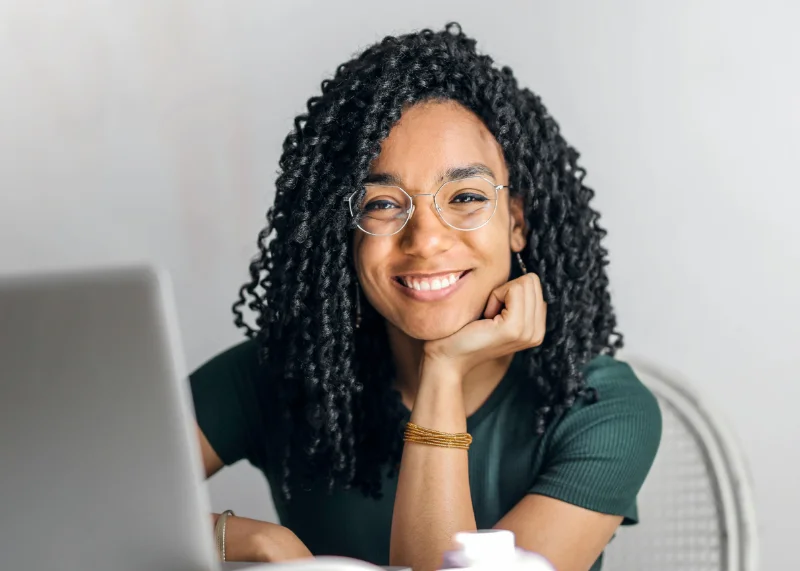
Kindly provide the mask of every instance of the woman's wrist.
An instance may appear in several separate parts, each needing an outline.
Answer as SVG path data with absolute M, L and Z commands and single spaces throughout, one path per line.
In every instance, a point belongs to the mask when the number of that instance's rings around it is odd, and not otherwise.
M 447 432 L 460 433 L 466 430 L 466 414 L 464 406 L 461 374 L 445 362 L 435 361 L 425 361 L 422 367 L 419 387 L 416 396 L 410 420 L 422 427 Z
M 254 556 L 252 560 L 262 562 L 272 562 L 280 560 L 281 546 L 286 543 L 289 530 L 276 524 L 265 523 L 262 529 L 252 535 L 247 543 L 249 552 Z
M 434 355 L 426 355 L 422 361 L 420 371 L 420 387 L 427 385 L 433 385 L 438 387 L 455 388 L 461 389 L 463 377 L 463 373 L 451 359 L 442 356 Z
M 231 561 L 260 562 L 272 562 L 311 557 L 311 553 L 302 542 L 291 530 L 278 524 L 239 517 L 229 517 L 227 522 L 226 543 L 226 560 Z M 212 519 L 218 519 L 218 514 L 212 514 Z
M 257 547 L 261 550 L 259 553 L 262 558 L 260 561 L 274 562 L 308 558 L 312 557 L 311 553 L 303 542 L 290 529 L 277 524 L 266 524 L 267 526 L 261 534 L 261 540 Z

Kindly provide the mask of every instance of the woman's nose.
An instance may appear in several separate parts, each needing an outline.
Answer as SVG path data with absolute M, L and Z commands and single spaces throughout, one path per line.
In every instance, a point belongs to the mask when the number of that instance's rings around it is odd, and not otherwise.
M 405 254 L 422 258 L 431 258 L 437 254 L 448 250 L 454 242 L 453 229 L 445 224 L 437 213 L 433 197 L 429 195 L 415 195 L 413 201 L 413 208 L 410 219 L 401 234 L 400 245 Z

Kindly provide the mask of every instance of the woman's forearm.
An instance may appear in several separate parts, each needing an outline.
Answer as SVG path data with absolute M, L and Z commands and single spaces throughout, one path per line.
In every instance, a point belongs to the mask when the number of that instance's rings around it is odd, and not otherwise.
M 277 524 L 240 517 L 229 517 L 226 523 L 226 561 L 263 562 L 273 562 L 311 557 L 312 555 L 305 545 L 297 537 L 291 530 Z M 215 526 L 220 514 L 212 514 L 212 522 Z
M 391 565 L 410 565 L 416 571 L 432 571 L 439 567 L 444 552 L 451 548 L 453 535 L 458 531 L 475 530 L 476 526 L 471 500 L 468 470 L 468 454 L 466 450 L 444 448 L 414 443 L 406 443 L 403 453 L 394 508 L 391 537 Z M 466 418 L 460 379 L 450 371 L 430 369 L 424 372 L 412 412 L 411 421 L 423 427 L 451 433 L 466 433 Z

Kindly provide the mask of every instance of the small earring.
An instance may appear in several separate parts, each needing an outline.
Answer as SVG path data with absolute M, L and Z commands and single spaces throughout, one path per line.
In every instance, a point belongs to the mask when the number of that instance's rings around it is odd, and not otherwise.
M 355 329 L 359 329 L 361 324 L 361 313 L 360 292 L 360 288 L 357 282 L 356 283 L 355 310 L 356 311 L 355 320 Z
M 527 269 L 523 261 L 520 253 L 516 251 L 516 257 L 523 274 L 528 274 Z

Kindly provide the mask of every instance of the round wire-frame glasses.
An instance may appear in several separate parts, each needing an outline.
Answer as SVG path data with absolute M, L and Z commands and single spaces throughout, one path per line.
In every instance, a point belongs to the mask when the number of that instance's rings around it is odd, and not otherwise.
M 462 231 L 473 231 L 481 228 L 489 222 L 496 212 L 499 191 L 503 189 L 509 189 L 510 185 L 498 185 L 483 176 L 473 176 L 444 182 L 434 193 L 419 193 L 412 196 L 403 188 L 395 185 L 375 184 L 368 183 L 364 187 L 379 187 L 399 190 L 408 200 L 409 207 L 398 213 L 397 217 L 405 215 L 405 218 L 398 228 L 390 232 L 378 233 L 366 229 L 361 223 L 360 216 L 353 202 L 357 194 L 362 191 L 358 190 L 352 193 L 347 199 L 350 214 L 356 221 L 356 225 L 361 231 L 374 236 L 389 236 L 399 233 L 405 227 L 415 211 L 415 205 L 414 198 L 422 196 L 432 196 L 434 208 L 441 221 L 451 228 Z M 490 214 L 479 224 L 473 227 L 463 228 L 455 225 L 448 221 L 443 214 L 443 209 L 436 200 L 437 195 L 448 185 L 454 185 L 476 179 L 485 182 L 494 192 Z

